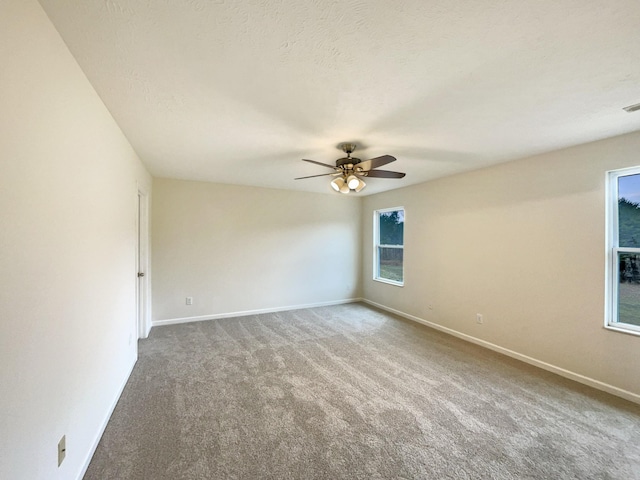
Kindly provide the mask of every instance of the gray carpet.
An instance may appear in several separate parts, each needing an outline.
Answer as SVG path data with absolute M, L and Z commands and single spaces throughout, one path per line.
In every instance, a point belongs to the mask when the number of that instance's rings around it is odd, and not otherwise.
M 140 342 L 140 357 L 84 478 L 88 479 L 455 479 L 640 479 L 640 407 L 419 325 L 359 304 L 352 304 L 154 328 L 149 338 Z

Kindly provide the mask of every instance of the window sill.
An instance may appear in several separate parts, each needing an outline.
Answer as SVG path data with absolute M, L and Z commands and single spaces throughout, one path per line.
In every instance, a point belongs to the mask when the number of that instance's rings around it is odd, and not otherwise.
M 604 326 L 605 329 L 621 333 L 623 333 L 635 336 L 640 336 L 640 329 L 638 330 L 634 330 L 627 328 L 615 326 L 607 325 Z
M 402 287 L 404 286 L 404 282 L 398 282 L 386 279 L 380 278 L 375 278 L 374 276 L 373 280 L 382 283 L 384 283 L 400 287 Z

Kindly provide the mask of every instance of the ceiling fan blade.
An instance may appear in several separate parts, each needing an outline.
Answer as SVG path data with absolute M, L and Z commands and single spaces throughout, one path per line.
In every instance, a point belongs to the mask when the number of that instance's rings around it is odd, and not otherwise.
M 302 177 L 294 178 L 294 180 L 304 179 L 316 177 L 325 176 L 338 175 L 338 173 L 327 173 L 325 174 L 321 174 L 308 176 Z
M 327 167 L 334 169 L 335 169 L 338 167 L 316 161 L 307 159 L 301 159 L 304 161 Z
M 367 171 L 361 172 L 358 174 L 360 175 L 368 177 L 391 178 L 403 178 L 406 174 L 404 173 L 391 171 L 379 170 L 371 170 Z
M 368 171 L 395 161 L 396 161 L 396 158 L 390 155 L 382 155 L 384 156 L 377 157 L 364 161 L 360 162 L 357 166 L 363 170 Z

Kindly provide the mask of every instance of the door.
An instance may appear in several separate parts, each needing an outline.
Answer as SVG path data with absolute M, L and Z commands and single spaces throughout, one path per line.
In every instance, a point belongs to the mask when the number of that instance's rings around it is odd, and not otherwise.
M 136 294 L 136 330 L 138 338 L 147 338 L 150 328 L 148 316 L 149 312 L 148 305 L 148 288 L 149 284 L 148 267 L 148 198 L 145 192 L 139 190 L 137 201 L 137 242 L 136 255 L 137 271 Z

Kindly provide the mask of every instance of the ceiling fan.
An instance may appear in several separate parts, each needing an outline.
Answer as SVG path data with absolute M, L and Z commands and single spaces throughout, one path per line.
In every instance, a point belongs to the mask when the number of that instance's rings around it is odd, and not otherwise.
M 335 172 L 329 173 L 295 178 L 295 180 L 324 176 L 331 176 L 336 177 L 331 182 L 331 187 L 338 192 L 346 194 L 353 190 L 359 193 L 366 185 L 362 178 L 367 177 L 390 178 L 403 178 L 405 173 L 382 170 L 375 170 L 377 168 L 397 160 L 392 155 L 385 155 L 367 160 L 363 161 L 355 157 L 351 157 L 351 153 L 356 149 L 356 144 L 350 143 L 344 143 L 339 146 L 348 156 L 336 160 L 335 166 L 312 160 L 306 159 L 301 160 L 330 168 Z

